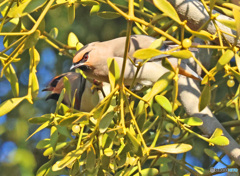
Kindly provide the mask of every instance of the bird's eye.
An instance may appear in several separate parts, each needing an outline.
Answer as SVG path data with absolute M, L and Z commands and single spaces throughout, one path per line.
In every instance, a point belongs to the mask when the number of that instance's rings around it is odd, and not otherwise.
M 84 54 L 83 59 L 84 61 L 88 60 L 88 55 L 89 53 L 88 52 Z

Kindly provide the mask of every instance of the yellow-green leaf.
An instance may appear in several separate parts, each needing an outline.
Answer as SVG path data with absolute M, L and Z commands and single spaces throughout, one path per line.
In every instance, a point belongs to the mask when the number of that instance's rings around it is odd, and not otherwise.
M 31 137 L 40 131 L 46 128 L 50 125 L 51 122 L 50 121 L 46 121 L 46 122 L 42 124 L 42 125 L 37 128 L 38 129 L 34 131 L 26 140 L 30 139 Z
M 18 98 L 12 98 L 7 100 L 0 104 L 0 117 L 8 113 L 13 109 L 21 102 L 25 99 L 27 98 L 25 97 L 20 97 Z
M 236 71 L 233 69 L 230 70 L 230 71 L 238 81 L 240 84 L 240 73 Z
M 54 151 L 57 151 L 61 149 L 67 145 L 69 143 L 65 142 L 60 142 L 56 144 L 55 150 L 53 150 L 53 147 L 50 147 L 45 150 L 43 154 L 44 156 L 48 156 L 52 154 L 53 154 Z
M 99 5 L 93 5 L 90 11 L 90 15 L 94 15 L 99 12 L 100 8 L 101 8 L 101 4 L 97 4 Z
M 156 102 L 165 109 L 168 113 L 172 113 L 173 109 L 172 111 L 172 105 L 171 104 L 167 98 L 161 95 L 156 95 L 155 98 Z
M 240 34 L 240 10 L 236 8 L 234 8 L 233 11 L 233 15 L 236 22 L 237 35 L 239 38 Z
M 200 126 L 204 123 L 203 122 L 200 118 L 196 117 L 189 117 L 191 118 L 180 119 L 178 120 L 185 124 L 192 126 Z
M 174 76 L 174 73 L 172 72 L 168 72 L 166 73 L 162 76 L 159 79 L 153 86 L 150 92 L 146 94 L 143 98 L 143 99 L 147 101 L 154 97 L 156 95 L 165 90 L 170 84 L 171 83 Z
M 191 51 L 187 50 L 182 50 L 178 51 L 169 53 L 167 53 L 174 57 L 182 59 L 188 59 L 192 57 L 192 55 Z
M 229 145 L 229 141 L 227 137 L 223 136 L 216 136 L 218 137 L 211 138 L 209 142 L 220 146 L 224 146 Z
M 76 47 L 77 43 L 79 43 L 79 41 L 76 35 L 72 32 L 70 32 L 68 36 L 68 46 L 72 47 Z
M 162 38 L 158 38 L 160 39 L 157 39 L 153 42 L 151 44 L 149 47 L 149 48 L 156 49 L 160 49 L 162 47 L 163 43 L 163 42 Z
M 154 5 L 165 14 L 169 17 L 175 21 L 180 24 L 182 23 L 176 11 L 172 5 L 166 0 L 153 0 Z
M 212 138 L 217 137 L 222 135 L 223 133 L 222 129 L 218 128 L 217 127 L 211 137 Z
M 236 25 L 237 25 L 236 21 L 223 19 L 217 19 L 217 21 L 218 21 L 224 25 L 234 30 L 236 30 Z
M 224 66 L 225 65 L 230 62 L 230 61 L 233 57 L 234 56 L 234 52 L 231 50 L 227 50 L 220 58 L 217 63 L 216 67 L 217 71 L 221 70 Z
M 13 18 L 24 16 L 42 7 L 46 1 L 47 0 L 26 0 L 24 1 L 19 1 L 23 3 L 17 4 L 19 3 L 14 3 L 14 4 L 10 9 L 9 14 L 8 12 L 8 17 Z
M 66 89 L 66 93 L 70 101 L 71 102 L 72 102 L 71 89 L 71 85 L 69 81 L 68 77 L 64 76 L 63 80 L 64 78 L 64 88 Z
M 52 163 L 54 159 L 54 157 L 52 157 L 51 160 L 42 165 L 37 171 L 36 176 L 43 176 L 48 175 L 48 174 L 51 169 Z
M 179 143 L 181 144 L 169 144 L 165 145 L 152 148 L 150 149 L 152 150 L 156 150 L 163 153 L 178 154 L 187 152 L 191 150 L 192 148 L 193 147 L 189 144 Z
M 97 15 L 102 18 L 105 19 L 113 19 L 121 17 L 121 15 L 115 12 L 107 11 L 101 11 L 103 12 L 98 12 Z
M 163 52 L 159 50 L 150 48 L 146 48 L 148 49 L 140 49 L 136 51 L 133 55 L 134 58 L 143 59 L 143 60 L 147 59 L 163 54 Z
M 56 39 L 58 35 L 58 29 L 55 27 L 51 29 L 49 33 L 49 34 L 52 38 Z
M 211 86 L 208 84 L 207 83 L 204 87 L 199 99 L 199 111 L 201 111 L 208 105 L 209 105 L 211 98 Z
M 73 2 L 68 8 L 68 20 L 69 24 L 72 24 L 74 22 L 75 18 L 75 5 Z
M 4 74 L 6 78 L 10 83 L 12 90 L 13 96 L 15 97 L 19 96 L 19 84 L 17 76 L 15 71 L 12 65 L 13 64 L 9 64 L 4 70 Z
M 147 168 L 140 171 L 140 172 L 133 175 L 134 176 L 153 176 L 158 175 L 159 171 L 158 173 L 158 169 L 154 168 Z
M 120 70 L 118 64 L 115 60 L 114 58 L 109 58 L 107 61 L 108 66 L 109 70 L 109 78 L 110 84 L 112 88 L 113 90 L 116 84 L 117 84 L 120 77 Z
M 240 58 L 238 54 L 236 52 L 235 54 L 235 58 L 236 64 L 238 68 L 238 72 L 240 72 Z
M 60 107 L 61 102 L 63 101 L 64 95 L 66 91 L 66 90 L 67 89 L 63 88 L 60 94 L 59 99 L 58 99 L 56 108 L 55 113 L 57 113 Z

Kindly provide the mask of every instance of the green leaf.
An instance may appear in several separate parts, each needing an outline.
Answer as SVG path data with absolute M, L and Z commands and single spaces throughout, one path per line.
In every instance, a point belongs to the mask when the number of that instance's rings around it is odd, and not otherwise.
M 204 87 L 199 99 L 199 111 L 202 111 L 208 104 L 209 106 L 209 104 L 211 100 L 211 86 L 208 84 L 207 83 Z
M 158 173 L 158 169 L 154 168 L 147 168 L 142 170 L 138 173 L 134 174 L 134 176 L 153 176 L 158 175 L 159 171 Z
M 115 12 L 107 11 L 101 11 L 103 12 L 98 12 L 97 15 L 102 18 L 105 19 L 115 19 L 121 17 L 121 15 Z
M 142 155 L 143 157 L 143 153 L 141 145 L 139 141 L 133 136 L 129 130 L 127 130 L 127 134 L 126 136 L 131 148 L 131 151 L 136 154 L 136 155 L 141 157 Z
M 180 119 L 178 120 L 185 124 L 192 126 L 200 126 L 204 123 L 203 122 L 200 118 L 196 117 L 189 117 L 191 118 Z
M 51 146 L 55 152 L 55 148 L 58 140 L 59 135 L 58 134 L 57 128 L 54 126 L 51 127 L 50 138 L 50 142 Z
M 229 145 L 229 141 L 227 137 L 223 136 L 216 136 L 218 137 L 211 138 L 209 142 L 220 146 L 224 146 Z
M 9 46 L 15 41 L 21 37 L 17 36 L 8 36 L 8 35 L 4 37 L 3 43 L 5 48 L 7 48 Z M 22 24 L 22 20 L 19 20 L 18 24 L 17 24 L 13 30 L 10 32 L 17 32 L 21 31 Z
M 64 88 L 66 89 L 66 93 L 70 101 L 71 102 L 72 102 L 71 89 L 71 85 L 69 81 L 68 77 L 64 76 L 63 80 L 64 78 Z
M 163 52 L 159 50 L 150 48 L 145 48 L 147 49 L 140 49 L 136 51 L 133 55 L 134 58 L 142 59 L 143 60 L 147 59 L 163 54 Z
M 168 113 L 172 113 L 173 109 L 172 110 L 172 105 L 171 104 L 167 98 L 161 95 L 156 95 L 155 98 L 156 102 L 165 109 Z
M 217 155 L 218 154 L 213 151 L 209 149 L 205 148 L 204 150 L 205 154 L 206 154 L 213 159 L 218 162 L 222 161 L 221 160 Z
M 188 59 L 192 57 L 192 55 L 191 51 L 187 50 L 182 50 L 178 51 L 169 53 L 167 53 L 174 57 L 182 59 Z
M 118 64 L 115 60 L 114 58 L 109 58 L 107 61 L 108 66 L 109 70 L 109 76 L 108 74 L 109 78 L 110 84 L 113 90 L 115 88 L 116 84 L 117 84 L 120 77 L 120 70 Z
M 25 99 L 27 98 L 25 97 L 20 97 L 18 98 L 12 98 L 7 100 L 0 104 L 0 117 L 8 113 L 13 109 L 21 102 Z
M 93 172 L 95 168 L 96 160 L 96 153 L 93 147 L 90 147 L 87 152 L 86 164 L 86 168 L 89 172 Z
M 54 28 L 52 28 L 50 32 L 49 31 L 49 35 L 53 38 L 56 39 L 58 35 L 58 30 L 55 26 Z
M 48 2 L 45 0 L 24 0 L 26 1 L 21 1 L 19 2 L 23 2 L 19 4 L 15 3 L 14 4 L 10 9 L 9 14 L 8 12 L 8 17 L 12 18 L 21 17 L 26 15 L 40 8 L 44 5 L 45 2 Z
M 40 117 L 34 117 L 27 120 L 31 123 L 41 123 L 41 124 L 49 120 L 50 120 L 51 116 L 52 118 L 51 114 L 46 114 Z
M 51 170 L 52 162 L 53 164 L 54 157 L 52 157 L 52 159 L 47 162 L 40 167 L 37 171 L 36 176 L 46 176 L 49 172 Z
M 67 89 L 63 88 L 60 94 L 58 99 L 56 108 L 55 113 L 57 113 L 60 107 L 60 105 L 64 98 L 64 93 L 65 95 L 66 90 Z
M 70 133 L 70 132 L 66 126 L 59 126 L 58 124 L 57 129 L 57 131 L 64 136 L 68 137 L 68 138 L 72 139 L 72 137 Z
M 9 64 L 4 70 L 4 74 L 6 78 L 10 83 L 12 90 L 13 96 L 15 97 L 19 96 L 19 84 L 17 76 L 15 71 L 12 65 L 13 64 Z
M 165 14 L 169 17 L 175 21 L 180 24 L 182 23 L 176 11 L 172 5 L 166 0 L 153 0 L 154 5 Z
M 101 4 L 97 4 L 99 5 L 93 5 L 90 11 L 90 15 L 94 15 L 98 13 L 101 7 Z
M 175 69 L 174 68 L 167 58 L 163 58 L 162 61 L 162 65 L 170 71 L 174 72 L 175 74 Z
M 72 32 L 70 32 L 68 36 L 68 46 L 72 47 L 76 47 L 77 43 L 79 43 L 79 41 L 76 35 Z
M 152 150 L 156 150 L 163 153 L 176 154 L 184 153 L 189 151 L 193 148 L 192 147 L 190 144 L 186 144 L 182 143 L 180 144 L 169 144 L 165 145 L 152 148 L 150 149 Z
M 38 142 L 36 146 L 37 149 L 41 149 L 48 148 L 52 145 L 50 145 L 50 140 L 51 139 L 47 138 L 45 139 L 44 139 Z
M 224 66 L 225 65 L 230 62 L 230 61 L 233 57 L 234 56 L 234 52 L 233 51 L 228 49 L 220 58 L 217 63 L 216 67 L 217 71 L 221 70 Z
M 34 47 L 38 41 L 40 36 L 40 31 L 38 30 L 36 31 L 27 37 L 26 42 L 25 40 L 24 46 L 22 50 L 25 51 L 23 50 L 28 49 Z
M 104 133 L 107 129 L 111 123 L 112 120 L 115 115 L 115 112 L 113 111 L 108 112 L 105 116 L 104 115 L 100 122 L 99 125 L 99 129 L 100 133 Z
M 75 18 L 75 5 L 73 2 L 68 8 L 68 20 L 69 24 L 72 24 L 74 22 Z
M 91 6 L 98 5 L 99 3 L 97 1 L 93 0 L 82 0 L 80 1 L 82 5 Z

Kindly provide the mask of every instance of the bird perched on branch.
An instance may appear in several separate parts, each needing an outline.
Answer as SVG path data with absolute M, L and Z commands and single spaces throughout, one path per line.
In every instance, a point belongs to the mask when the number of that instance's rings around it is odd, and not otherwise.
M 68 79 L 71 86 L 71 98 L 72 100 L 74 95 L 75 97 L 75 101 L 74 108 L 78 110 L 88 112 L 92 110 L 104 97 L 102 93 L 100 90 L 102 85 L 106 94 L 110 93 L 110 86 L 106 83 L 102 84 L 101 86 L 100 83 L 95 83 L 97 82 L 92 83 L 87 80 L 79 73 L 72 72 L 68 72 L 60 75 L 53 78 L 49 84 L 43 91 L 51 91 L 51 93 L 46 99 L 46 100 L 53 99 L 57 101 L 61 92 L 64 87 L 64 79 L 65 75 Z M 68 106 L 69 107 L 71 107 L 71 102 L 69 97 L 67 93 L 65 93 L 62 103 Z M 93 84 L 95 84 L 95 89 L 93 85 Z M 75 92 L 76 89 L 76 94 Z
M 108 71 L 107 58 L 114 58 L 118 64 L 121 71 L 122 66 L 124 54 L 126 37 L 120 37 L 115 39 L 107 41 L 101 42 L 94 42 L 86 45 L 79 50 L 73 59 L 73 64 L 71 69 L 77 68 L 81 69 L 85 73 L 87 77 L 101 81 L 109 82 L 108 77 Z M 162 65 L 161 60 L 164 57 L 168 57 L 170 62 L 174 68 L 176 68 L 178 59 L 167 55 L 158 55 L 160 56 L 154 57 L 154 61 L 146 62 L 141 68 L 136 78 L 136 82 L 145 85 L 150 86 L 155 82 L 165 73 L 169 71 Z M 156 39 L 152 37 L 144 35 L 132 35 L 130 39 L 130 45 L 128 55 L 134 61 L 133 54 L 138 49 L 148 48 Z M 137 70 L 136 65 L 135 67 L 129 59 L 128 59 L 126 63 L 126 67 L 124 75 L 124 81 L 125 85 L 131 85 L 132 82 Z M 180 74 L 196 79 L 201 79 L 186 63 L 182 62 L 179 69 L 179 74 Z M 164 51 L 168 48 L 165 43 L 162 48 Z M 157 57 L 160 60 L 156 61 Z

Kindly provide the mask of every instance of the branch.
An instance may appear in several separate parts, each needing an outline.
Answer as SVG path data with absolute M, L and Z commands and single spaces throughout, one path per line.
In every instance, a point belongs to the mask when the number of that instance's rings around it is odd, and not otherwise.
M 207 135 L 211 136 L 216 128 L 219 128 L 223 130 L 223 134 L 229 139 L 230 144 L 226 146 L 217 146 L 223 151 L 239 165 L 240 165 L 240 147 L 238 144 L 231 136 L 216 118 L 212 113 L 210 109 L 207 106 L 203 111 L 199 112 L 198 108 L 200 92 L 198 85 L 200 83 L 198 83 L 192 79 L 179 75 L 179 97 L 182 103 L 182 104 L 186 111 L 189 116 L 201 118 L 203 122 L 203 125 L 199 127 L 202 132 Z
M 193 30 L 198 30 L 202 25 L 208 21 L 210 17 L 208 13 L 201 2 L 197 0 L 167 0 L 170 2 L 177 12 L 181 20 L 187 20 L 187 25 Z M 236 31 L 233 30 L 222 24 L 217 21 L 216 22 L 216 23 L 222 32 L 230 34 L 229 36 L 228 34 L 223 34 L 226 39 L 229 43 L 234 44 L 234 38 L 231 34 L 236 36 Z M 214 34 L 216 33 L 216 29 L 212 21 L 204 28 L 204 29 L 209 32 L 209 33 Z M 218 13 L 219 15 L 216 19 L 234 20 L 233 19 L 224 15 L 214 10 L 211 12 L 214 14 Z M 217 39 L 213 41 L 217 43 L 218 43 L 218 39 Z M 240 42 L 238 39 L 238 44 L 236 45 L 240 46 Z

